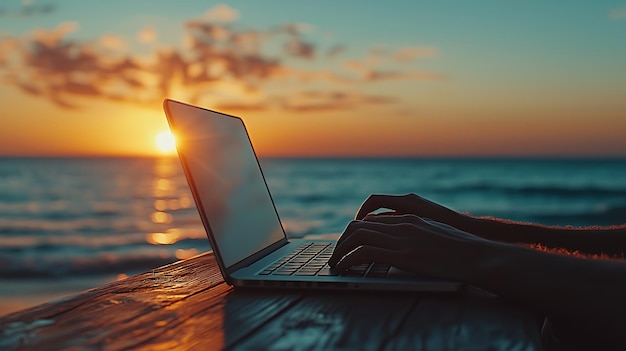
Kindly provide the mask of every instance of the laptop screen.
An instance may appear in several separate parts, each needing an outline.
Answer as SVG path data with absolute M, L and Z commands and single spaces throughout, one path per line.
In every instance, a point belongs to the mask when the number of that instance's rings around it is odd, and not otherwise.
M 282 239 L 285 235 L 242 120 L 238 118 L 168 100 L 166 103 L 169 110 L 170 124 L 176 139 L 178 152 L 183 156 L 190 178 L 199 211 L 203 212 L 225 266 L 229 267 L 245 258 Z

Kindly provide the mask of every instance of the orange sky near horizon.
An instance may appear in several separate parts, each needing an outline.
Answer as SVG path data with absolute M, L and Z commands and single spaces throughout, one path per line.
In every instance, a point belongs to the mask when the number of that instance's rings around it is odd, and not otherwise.
M 397 10 L 377 4 L 364 9 L 362 22 L 330 21 L 323 11 L 306 10 L 294 5 L 290 13 L 260 12 L 250 3 L 208 5 L 190 4 L 171 10 L 169 22 L 158 21 L 163 12 L 147 16 L 145 8 L 135 3 L 125 13 L 121 2 L 102 9 L 109 17 L 121 15 L 119 29 L 108 22 L 99 28 L 91 13 L 77 4 L 34 17 L 20 17 L 17 9 L 0 26 L 0 101 L 4 107 L 0 119 L 0 156 L 156 156 L 165 154 L 157 148 L 155 137 L 168 128 L 160 102 L 167 97 L 242 117 L 260 157 L 626 157 L 626 72 L 622 64 L 626 51 L 616 44 L 626 30 L 626 22 L 615 9 L 582 4 L 566 9 L 568 15 L 557 20 L 563 31 L 557 31 L 549 8 L 538 14 L 539 2 L 513 11 L 504 5 L 492 6 L 493 14 L 477 10 L 470 16 L 459 16 L 445 26 L 450 33 L 439 34 L 444 26 L 435 20 L 460 15 L 433 4 L 406 3 L 405 6 L 431 7 L 432 16 L 415 11 L 422 18 L 397 29 L 381 11 L 400 16 Z M 390 22 L 371 38 L 355 29 L 366 30 L 373 19 Z M 537 16 L 530 28 L 524 18 L 531 14 Z M 519 21 L 501 21 L 514 14 Z M 483 21 L 487 29 L 476 26 Z M 165 1 L 158 6 L 173 6 Z
M 380 107 L 321 113 L 304 113 L 297 115 L 280 111 L 221 111 L 243 117 L 258 154 L 263 157 L 407 157 L 544 156 L 620 157 L 625 155 L 626 145 L 623 132 L 626 128 L 626 120 L 617 113 L 607 113 L 601 118 L 590 118 L 582 113 L 577 115 L 563 111 L 554 112 L 549 119 L 539 114 L 532 116 L 520 111 L 477 111 L 455 114 L 444 111 L 422 115 L 411 110 L 395 111 Z M 130 104 L 112 104 L 100 101 L 90 103 L 88 107 L 72 110 L 61 110 L 49 102 L 14 92 L 6 92 L 12 96 L 13 106 L 19 106 L 13 118 L 3 119 L 3 130 L 0 134 L 0 156 L 156 156 L 164 154 L 156 145 L 156 135 L 168 128 L 164 115 L 159 105 L 154 108 L 140 107 Z M 20 119 L 21 114 L 28 114 L 32 118 Z M 507 118 L 493 117 L 507 113 Z

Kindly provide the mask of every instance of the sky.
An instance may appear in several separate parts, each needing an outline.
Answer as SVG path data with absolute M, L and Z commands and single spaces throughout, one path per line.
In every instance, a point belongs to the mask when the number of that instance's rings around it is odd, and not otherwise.
M 626 157 L 626 1 L 379 1 L 232 1 L 228 2 L 155 0 L 147 1 L 3 0 L 0 4 L 0 156 L 139 156 L 163 154 L 155 140 L 167 127 L 161 100 L 173 98 L 243 118 L 259 156 L 315 157 L 380 156 L 464 157 L 485 156 L 593 157 Z

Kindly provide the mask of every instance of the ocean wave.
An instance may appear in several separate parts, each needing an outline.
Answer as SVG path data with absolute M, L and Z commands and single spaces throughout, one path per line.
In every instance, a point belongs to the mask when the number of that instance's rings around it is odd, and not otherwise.
M 0 236 L 0 252 L 5 251 L 34 250 L 39 250 L 51 248 L 56 248 L 66 250 L 76 250 L 90 248 L 97 248 L 118 247 L 130 245 L 146 244 L 146 234 L 142 233 L 134 233 L 130 234 L 112 234 L 100 236 L 87 236 L 79 234 L 48 236 Z
M 161 235 L 168 238 L 170 243 L 179 242 L 186 240 L 206 240 L 206 232 L 202 226 L 195 226 L 164 228 L 160 228 L 155 225 L 151 231 L 132 232 L 115 230 L 104 234 L 85 235 L 85 232 L 57 233 L 52 236 L 50 231 L 36 235 L 4 235 L 0 232 L 0 252 L 5 251 L 20 251 L 37 249 L 56 248 L 63 250 L 104 249 L 109 248 L 123 247 L 131 245 L 154 244 L 155 240 L 152 238 L 156 235 Z
M 560 213 L 535 213 L 530 216 L 538 223 L 565 225 L 570 225 L 593 226 L 591 225 L 603 226 L 620 225 L 626 223 L 626 204 L 620 204 L 593 211 L 575 211 Z
M 204 250 L 209 244 L 177 160 L 173 160 L 171 171 L 163 172 L 160 161 L 108 160 L 8 160 L 0 168 L 0 278 L 54 277 L 75 275 L 82 276 L 144 271 L 176 260 L 178 250 Z M 478 215 L 491 215 L 516 220 L 558 225 L 610 225 L 626 222 L 626 183 L 623 179 L 624 162 L 588 164 L 575 161 L 555 165 L 551 162 L 513 161 L 502 162 L 463 160 L 273 160 L 267 163 L 266 176 L 287 233 L 291 238 L 313 234 L 342 232 L 369 193 L 399 193 L 415 192 L 459 210 L 466 210 Z M 154 222 L 154 211 L 167 212 L 166 221 Z M 194 230 L 194 234 L 168 233 L 172 228 Z
M 553 196 L 565 198 L 570 198 L 574 197 L 581 198 L 612 197 L 626 197 L 626 188 L 609 187 L 599 186 L 572 186 L 551 184 L 549 185 L 517 185 L 480 182 L 471 184 L 460 184 L 448 187 L 433 187 L 432 191 L 440 193 L 458 193 L 469 192 L 492 193 L 496 192 L 511 195 L 538 196 Z
M 210 250 L 210 246 L 207 241 L 188 243 L 184 240 L 175 245 L 153 246 L 149 245 L 139 246 L 127 246 L 122 249 L 118 247 L 109 249 L 102 248 L 96 251 L 79 252 L 73 251 L 42 255 L 0 255 L 0 279 L 21 279 L 78 276 L 93 276 L 109 274 L 133 274 L 147 271 L 178 260 L 187 258 L 202 251 Z
M 1 258 L 0 278 L 22 279 L 87 275 L 116 274 L 131 271 L 146 270 L 176 261 L 176 255 L 165 250 L 161 250 L 150 254 L 134 254 L 125 257 L 119 254 L 101 253 L 92 256 L 84 257 L 76 257 L 69 259 L 64 259 L 52 257 L 33 259 L 7 260 Z

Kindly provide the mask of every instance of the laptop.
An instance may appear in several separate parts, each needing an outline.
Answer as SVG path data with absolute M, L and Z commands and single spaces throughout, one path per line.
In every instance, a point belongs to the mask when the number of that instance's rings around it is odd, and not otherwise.
M 375 264 L 355 266 L 340 275 L 332 271 L 326 263 L 334 248 L 335 240 L 288 239 L 283 228 L 260 166 L 242 119 L 166 98 L 164 108 L 171 131 L 175 135 L 179 157 L 188 183 L 223 277 L 227 283 L 237 287 L 326 289 L 357 289 L 379 291 L 458 291 L 461 284 L 457 282 L 423 278 L 385 265 Z

